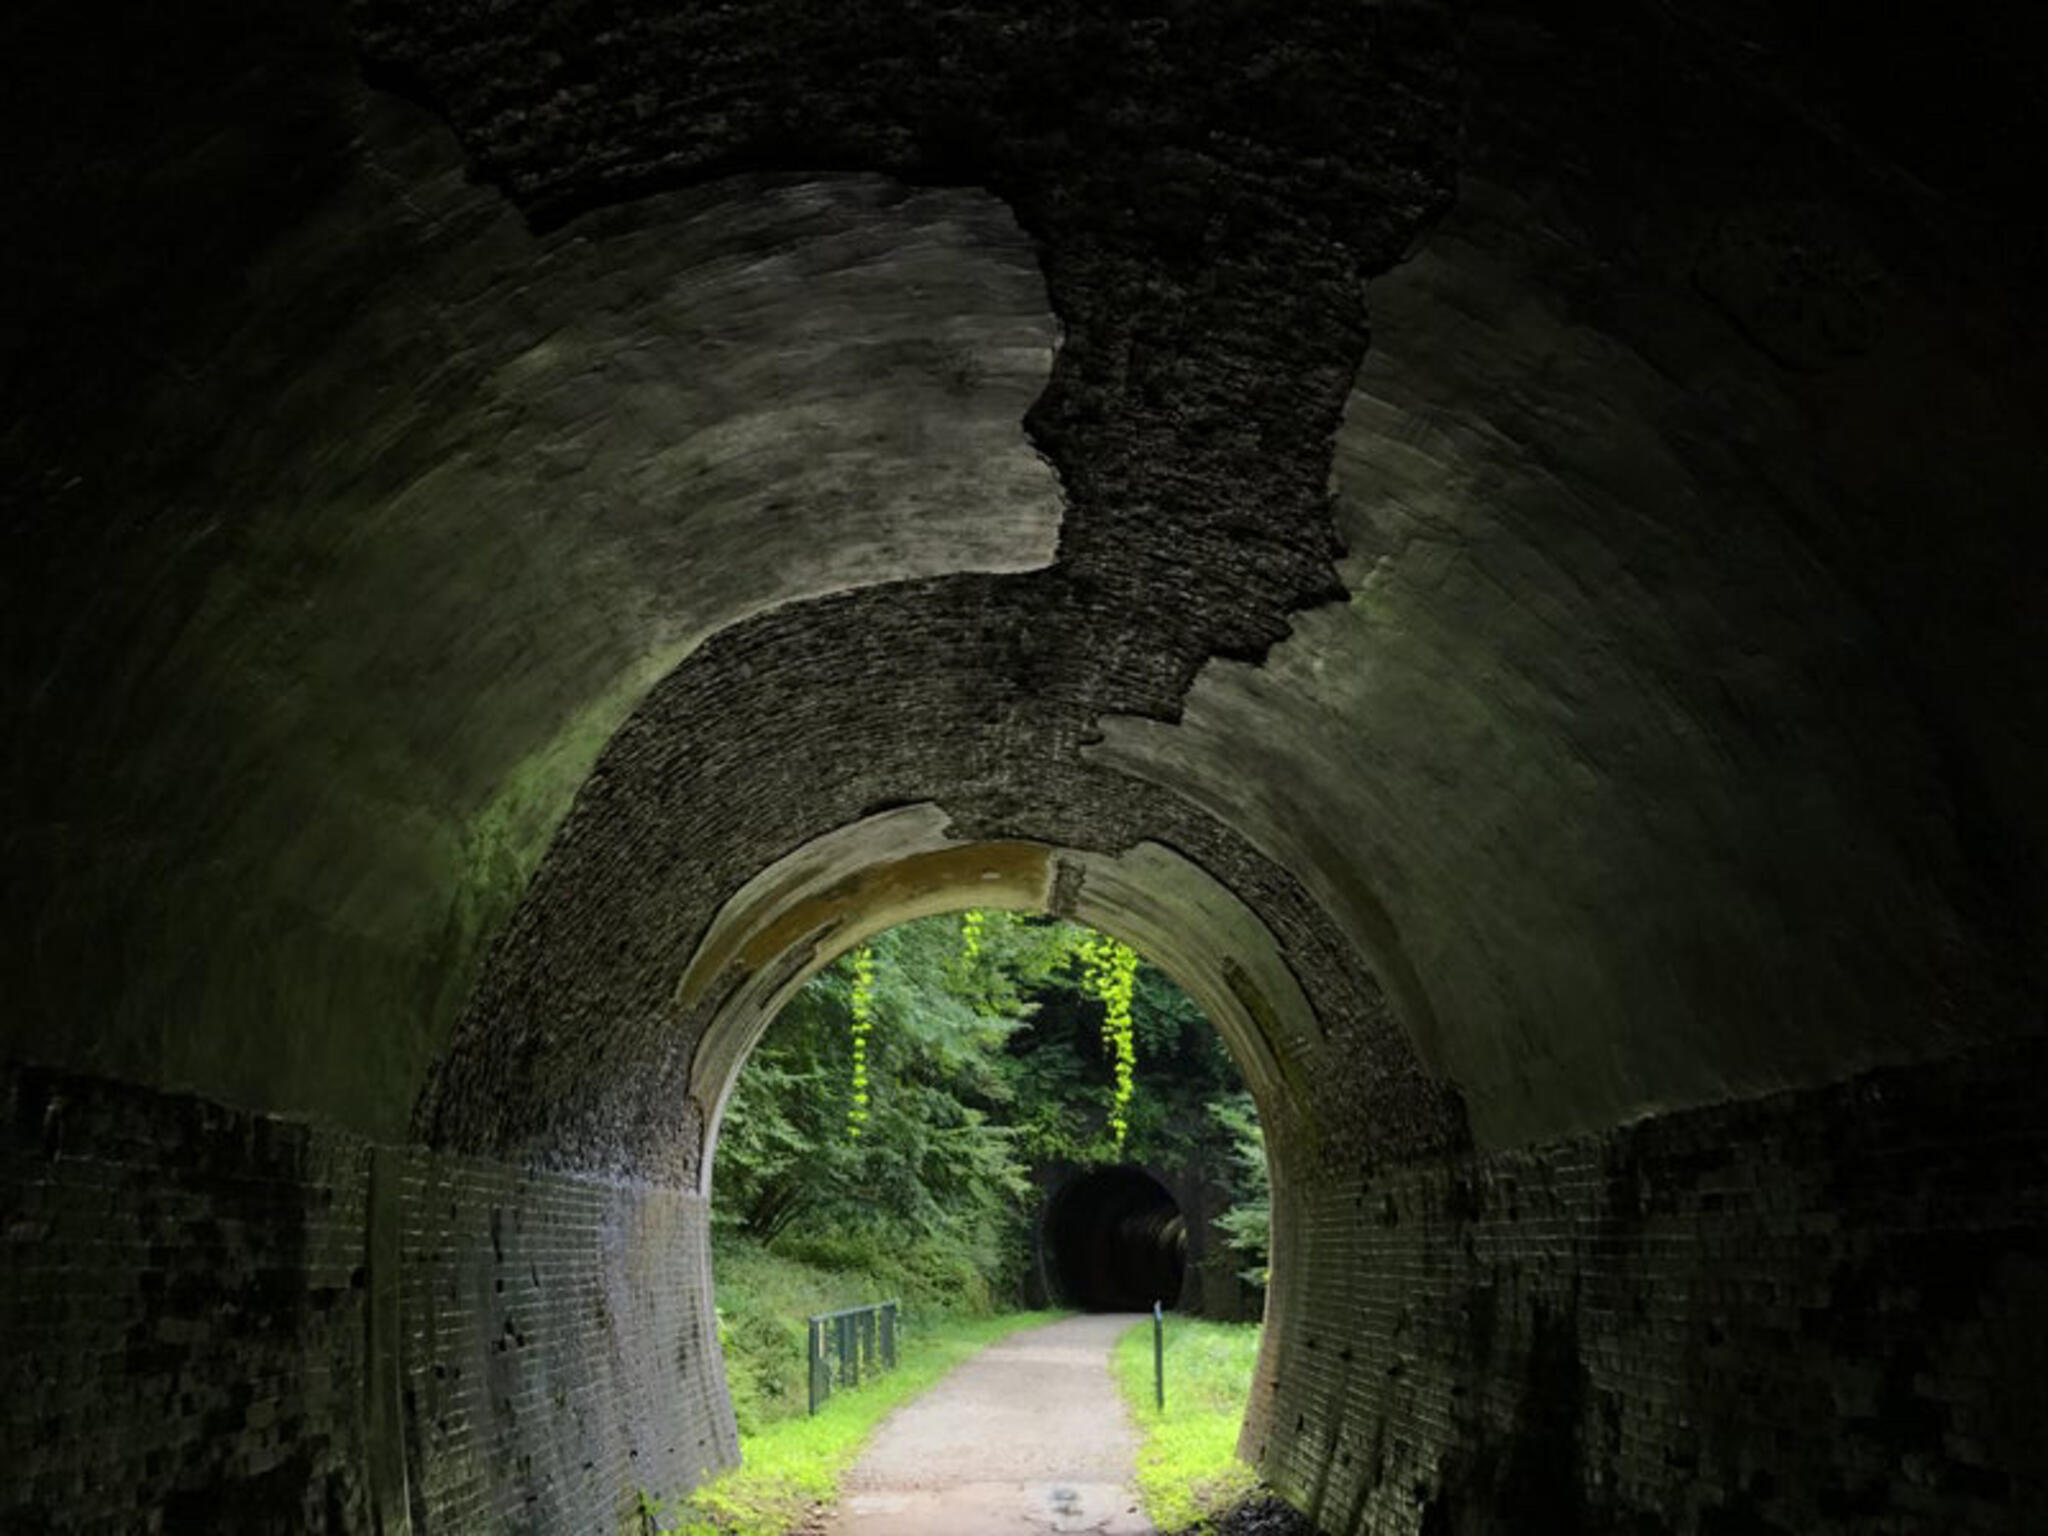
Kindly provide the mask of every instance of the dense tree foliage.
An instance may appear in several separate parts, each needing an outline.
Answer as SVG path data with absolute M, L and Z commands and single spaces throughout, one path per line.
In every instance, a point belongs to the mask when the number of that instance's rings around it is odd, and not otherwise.
M 1249 1100 L 1215 1031 L 1192 1002 L 1160 972 L 1099 934 L 1068 923 L 990 910 L 908 923 L 880 935 L 813 978 L 771 1027 L 741 1073 L 721 1129 L 715 1176 L 715 1216 L 724 1230 L 830 1262 L 909 1264 L 908 1283 L 967 1297 L 1009 1289 L 1020 1269 L 1034 1165 L 1131 1161 L 1171 1167 L 1201 1164 L 1221 1171 L 1249 1206 L 1261 1203 L 1265 1165 Z M 1233 1213 L 1249 1274 L 1263 1266 L 1263 1215 L 1248 1208 Z

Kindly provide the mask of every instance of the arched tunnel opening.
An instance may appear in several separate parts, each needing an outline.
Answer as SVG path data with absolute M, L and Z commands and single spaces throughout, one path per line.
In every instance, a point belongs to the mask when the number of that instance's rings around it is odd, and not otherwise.
M 1163 1304 L 1214 1324 L 1257 1324 L 1271 1258 L 1271 1191 L 1256 1102 L 1232 1053 L 1242 1032 L 1221 1029 L 1168 972 L 1100 928 L 1032 909 L 997 906 L 886 922 L 828 962 L 796 972 L 758 1013 L 744 995 L 724 1009 L 735 1045 L 756 1031 L 731 1071 L 711 1136 L 712 1270 L 726 1347 L 726 1378 L 742 1433 L 751 1434 L 804 1403 L 765 1306 L 802 1288 L 837 1307 L 898 1300 L 903 1321 L 919 1332 L 946 1317 L 1027 1307 L 1125 1313 Z M 1002 896 L 1003 853 L 984 848 L 974 863 L 933 866 L 949 882 L 966 873 L 984 899 Z M 881 893 L 900 901 L 907 870 L 890 879 L 830 886 L 850 914 Z
M 738 1448 L 710 1267 L 725 1111 L 764 1028 L 810 978 L 898 925 L 975 908 L 1048 915 L 1115 935 L 1175 978 L 1229 1047 L 1271 1151 L 1271 1275 L 1246 1452 L 1275 1491 L 1328 1532 L 2048 1531 L 2040 1458 L 2048 1225 L 2048 519 L 2048 262 L 2024 188 L 2048 185 L 2044 8 L 1960 0 L 1905 26 L 1830 25 L 1844 7 L 1205 0 L 1128 10 L 1041 0 L 839 6 L 771 0 L 275 0 L 267 5 L 7 8 L 17 59 L 1 242 L 0 901 L 0 1528 L 71 1533 L 197 1528 L 582 1536 L 730 1465 Z M 1070 1248 L 1084 1289 L 1108 1247 L 1161 1261 L 1170 1219 L 1137 1204 Z
M 1181 1294 L 1188 1245 L 1187 1222 L 1170 1191 L 1142 1168 L 1119 1165 L 1082 1171 L 1067 1179 L 1050 1198 L 1043 1222 L 1042 1243 L 1051 1292 L 1065 1304 L 1085 1311 L 1128 1312 L 1148 1310 L 1156 1304 L 1173 1307 Z

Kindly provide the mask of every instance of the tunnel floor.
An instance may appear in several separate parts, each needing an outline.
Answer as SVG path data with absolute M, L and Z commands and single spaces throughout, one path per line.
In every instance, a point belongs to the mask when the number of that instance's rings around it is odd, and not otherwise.
M 1106 1536 L 1148 1536 L 1155 1528 L 1143 1517 L 1133 1482 L 1139 1441 L 1109 1369 L 1110 1350 L 1132 1318 L 1084 1316 L 1029 1329 L 990 1346 L 889 1420 L 847 1475 L 830 1536 L 944 1536 L 987 1531 L 1094 1531 Z

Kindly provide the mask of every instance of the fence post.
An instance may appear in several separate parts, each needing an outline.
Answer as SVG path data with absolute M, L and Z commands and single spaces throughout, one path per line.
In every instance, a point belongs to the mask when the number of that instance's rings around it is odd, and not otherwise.
M 896 1330 L 899 1302 L 893 1300 L 807 1317 L 808 1410 L 815 1415 L 837 1386 L 852 1387 L 859 1385 L 864 1373 L 873 1376 L 897 1365 Z
M 1155 1384 L 1155 1406 L 1163 1413 L 1164 1405 L 1163 1336 L 1163 1304 L 1156 1300 L 1153 1311 L 1154 1329 Z

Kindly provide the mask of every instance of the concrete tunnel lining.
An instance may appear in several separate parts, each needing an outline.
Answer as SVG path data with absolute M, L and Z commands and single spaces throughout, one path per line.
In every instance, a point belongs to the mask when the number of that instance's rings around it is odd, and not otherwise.
M 561 651 L 601 664 L 571 680 L 528 677 L 525 663 L 489 662 L 504 685 L 473 699 L 473 716 L 419 690 L 452 650 L 430 621 L 451 590 L 486 590 L 487 573 L 454 570 L 464 545 L 460 520 L 426 494 L 444 479 L 427 476 L 406 503 L 364 515 L 425 539 L 423 556 L 396 562 L 423 573 L 441 573 L 426 600 L 407 600 L 422 628 L 392 632 L 378 654 L 333 648 L 328 631 L 372 629 L 377 577 L 321 560 L 259 516 L 265 503 L 291 508 L 291 524 L 305 524 L 300 497 L 317 501 L 333 480 L 334 507 L 321 515 L 345 523 L 363 466 L 322 437 L 320 421 L 340 397 L 350 404 L 325 429 L 346 447 L 385 442 L 453 449 L 462 464 L 447 473 L 484 476 L 493 421 L 436 442 L 373 414 L 352 413 L 366 398 L 363 381 L 411 356 L 394 341 L 442 334 L 453 325 L 477 345 L 462 356 L 491 384 L 494 407 L 532 413 L 534 427 L 503 442 L 507 469 L 534 468 L 537 483 L 578 484 L 577 476 L 634 460 L 657 411 L 627 411 L 639 438 L 604 443 L 581 471 L 556 451 L 570 449 L 583 409 L 601 385 L 578 371 L 578 358 L 609 362 L 633 350 L 626 332 L 643 299 L 692 335 L 707 336 L 688 289 L 644 265 L 650 249 L 673 255 L 676 235 L 736 208 L 762 260 L 728 263 L 711 290 L 752 311 L 740 290 L 787 265 L 812 278 L 838 271 L 818 247 L 856 255 L 863 323 L 873 316 L 892 261 L 904 255 L 918 288 L 933 293 L 933 282 L 956 275 L 961 281 L 936 295 L 957 308 L 986 303 L 987 324 L 948 326 L 977 360 L 952 385 L 994 385 L 983 393 L 948 394 L 944 378 L 922 364 L 907 369 L 874 405 L 874 420 L 893 421 L 908 400 L 932 421 L 965 414 L 979 424 L 959 440 L 970 460 L 1003 466 L 995 484 L 962 480 L 953 510 L 930 526 L 866 506 L 848 527 L 878 531 L 879 549 L 850 553 L 852 580 L 873 584 L 954 566 L 963 547 L 983 548 L 989 570 L 1022 571 L 1045 562 L 1054 528 L 1079 569 L 1104 582 L 1096 552 L 1123 540 L 1132 569 L 1148 569 L 1171 553 L 1104 491 L 1148 505 L 1149 490 L 1103 459 L 1105 447 L 1060 426 L 1085 398 L 1099 405 L 1123 399 L 1088 372 L 1124 331 L 1111 322 L 1120 288 L 1066 260 L 1061 241 L 1086 230 L 1068 229 L 1035 202 L 1033 167 L 1002 183 L 1007 204 L 986 194 L 926 190 L 904 205 L 881 177 L 812 184 L 745 177 L 607 207 L 584 183 L 613 176 L 632 156 L 575 164 L 576 149 L 548 145 L 546 133 L 520 145 L 531 175 L 491 148 L 494 128 L 463 141 L 531 206 L 593 205 L 586 222 L 563 222 L 558 214 L 537 234 L 521 226 L 517 208 L 465 181 L 457 139 L 415 106 L 365 88 L 332 37 L 310 53 L 341 123 L 311 185 L 334 194 L 313 206 L 312 225 L 268 247 L 244 330 L 222 322 L 205 327 L 219 359 L 192 409 L 237 426 L 200 457 L 202 482 L 229 526 L 251 528 L 246 548 L 263 556 L 247 575 L 215 578 L 203 621 L 195 627 L 169 598 L 192 583 L 159 583 L 149 602 L 106 617 L 108 633 L 182 633 L 197 670 L 144 678 L 107 667 L 121 693 L 177 701 L 210 695 L 250 702 L 182 726 L 111 704 L 102 721 L 84 684 L 105 655 L 75 618 L 51 626 L 69 639 L 35 653 L 64 699 L 76 680 L 96 745 L 54 754 L 23 792 L 32 804 L 49 804 L 48 824 L 23 839 L 18 888 L 27 894 L 42 877 L 61 890 L 10 951 L 31 1002 L 11 1028 L 38 1051 L 97 1068 L 210 1092 L 254 1107 L 315 1111 L 380 1135 L 395 1135 L 484 958 L 601 744 L 680 653 L 696 643 L 692 626 L 755 616 L 789 598 L 829 591 L 833 584 L 755 592 L 746 604 L 681 615 L 657 610 L 676 595 L 670 580 L 652 597 L 578 604 L 578 612 L 652 617 L 656 622 L 622 641 L 579 630 L 565 646 L 529 648 L 529 659 Z M 1556 823 L 1521 815 L 1532 800 L 1578 789 L 1582 776 L 1621 787 L 1631 771 L 1638 799 L 1666 794 L 1670 751 L 1650 773 L 1629 764 L 1641 740 L 1657 741 L 1660 689 L 1635 689 L 1644 712 L 1625 725 L 1614 699 L 1575 700 L 1533 666 L 1541 686 L 1533 700 L 1511 674 L 1533 646 L 1554 643 L 1543 631 L 1507 633 L 1451 653 L 1439 631 L 1457 627 L 1484 592 L 1468 592 L 1405 611 L 1376 609 L 1364 595 L 1347 605 L 1303 610 L 1252 568 L 1233 572 L 1264 611 L 1248 626 L 1242 611 L 1212 625 L 1192 611 L 1184 628 L 1208 633 L 1114 637 L 1115 687 L 1078 687 L 1053 658 L 1034 653 L 1011 661 L 1030 673 L 1029 686 L 1088 700 L 1023 748 L 1019 761 L 1076 740 L 1104 766 L 1163 786 L 1230 824 L 1335 918 L 1339 944 L 1357 951 L 1390 992 L 1412 1049 L 1429 1075 L 1467 1083 L 1478 1098 L 1473 1132 L 1484 1144 L 1596 1126 L 1603 1119 L 1829 1076 L 1825 1052 L 1838 1044 L 1859 1064 L 1940 1048 L 1974 1037 L 1972 976 L 1996 977 L 2010 957 L 1982 956 L 1976 910 L 1957 911 L 1950 888 L 1970 878 L 1942 825 L 1961 788 L 1936 781 L 1959 760 L 1952 742 L 1903 753 L 1908 765 L 1869 806 L 1851 807 L 1833 844 L 1877 851 L 1891 835 L 1882 830 L 1902 804 L 1929 823 L 1900 858 L 1872 859 L 1874 879 L 1852 882 L 1867 914 L 1861 928 L 1923 903 L 1931 915 L 1910 947 L 1867 944 L 1860 933 L 1828 938 L 1846 958 L 1810 998 L 1798 1023 L 1752 1028 L 1745 1059 L 1717 1061 L 1714 1033 L 1749 1000 L 1722 996 L 1708 1007 L 1673 992 L 1679 981 L 1634 958 L 1685 927 L 1682 911 L 1659 919 L 1659 927 L 1620 950 L 1603 933 L 1679 905 L 1652 871 L 1616 864 L 1609 878 L 1571 897 L 1568 933 L 1540 872 L 1558 861 L 1531 831 Z M 1417 558 L 1412 582 L 1397 571 L 1399 556 L 1370 550 L 1401 504 L 1414 501 L 1412 467 L 1436 465 L 1468 503 L 1497 494 L 1526 505 L 1525 521 L 1621 522 L 1636 514 L 1620 497 L 1563 507 L 1530 494 L 1557 473 L 1544 467 L 1551 444 L 1535 443 L 1522 453 L 1539 472 L 1503 481 L 1487 443 L 1517 442 L 1524 423 L 1498 419 L 1497 402 L 1457 380 L 1477 368 L 1496 397 L 1542 368 L 1560 330 L 1584 351 L 1566 381 L 1582 393 L 1609 356 L 1638 356 L 1650 371 L 1666 356 L 1683 319 L 1682 340 L 1710 353 L 1730 382 L 1725 392 L 1743 407 L 1745 390 L 1757 391 L 1747 415 L 1740 408 L 1695 432 L 1680 422 L 1649 422 L 1650 431 L 1695 442 L 1710 427 L 1740 445 L 1760 421 L 1795 423 L 1819 406 L 1779 378 L 1763 393 L 1755 371 L 1734 368 L 1747 343 L 1740 335 L 1701 340 L 1699 316 L 1713 312 L 1688 281 L 1663 292 L 1653 265 L 1636 274 L 1646 298 L 1636 314 L 1601 316 L 1599 325 L 1530 323 L 1538 307 L 1515 304 L 1513 294 L 1581 292 L 1607 210 L 1576 184 L 1573 222 L 1500 213 L 1496 188 L 1515 182 L 1521 141 L 1496 127 L 1466 158 L 1486 170 L 1427 243 L 1378 227 L 1356 209 L 1343 238 L 1408 259 L 1375 284 L 1380 343 L 1367 355 L 1366 372 L 1337 392 L 1345 413 L 1337 467 L 1339 524 L 1355 547 L 1343 579 L 1363 594 L 1406 586 L 1428 589 L 1430 539 L 1398 534 Z M 1767 807 L 1745 804 L 1739 816 L 1720 803 L 1728 784 L 1706 784 L 1670 819 L 1708 821 L 1702 866 L 1737 877 L 1725 911 L 1786 887 L 1802 911 L 1815 911 L 1826 892 L 1799 886 L 1767 857 L 1773 824 Z M 1261 794 L 1237 796 L 1229 767 L 1233 741 L 1305 758 L 1304 742 L 1276 725 L 1275 715 L 1316 720 L 1382 708 L 1390 719 L 1347 743 L 1287 806 L 1262 803 Z M 1389 639 L 1440 672 L 1454 653 L 1467 675 L 1507 672 L 1506 683 L 1474 685 L 1470 708 L 1433 715 L 1413 701 L 1302 684 L 1304 676 L 1340 676 Z M 1452 744 L 1485 746 L 1508 724 L 1549 729 L 1545 715 L 1617 711 L 1612 733 L 1566 732 L 1544 773 L 1477 784 L 1484 810 L 1456 800 L 1466 759 Z M 706 897 L 692 906 L 694 920 L 783 850 L 857 818 L 872 802 L 934 798 L 965 807 L 957 785 L 909 772 L 864 803 L 836 804 L 804 824 L 764 828 L 766 845 L 708 872 Z M 373 317 L 329 336 L 300 335 L 286 321 L 325 313 L 307 295 L 373 253 L 409 269 L 363 312 Z M 628 530 L 623 553 L 592 580 L 672 570 L 684 575 L 715 563 L 656 521 Z M 1998 405 L 1973 366 L 1930 342 L 1919 355 L 1945 370 L 1926 392 L 1998 421 Z M 182 473 L 178 417 L 138 453 L 128 444 L 90 456 L 141 475 Z M 369 53 L 403 66 L 420 40 L 409 35 L 404 7 L 367 8 L 363 22 Z M 562 502 L 532 562 L 537 572 L 561 567 L 562 537 L 619 531 L 591 520 L 583 503 Z M 1383 751 L 1395 730 L 1424 732 L 1445 747 L 1354 785 L 1342 776 Z M 1726 938 L 1691 971 L 1720 977 L 1748 974 L 1735 960 L 1746 949 L 1771 943 L 1773 913 Z M 421 95 L 445 92 L 462 121 L 475 103 L 449 57 L 414 60 Z M 1384 829 L 1406 817 L 1414 825 L 1457 826 L 1465 869 L 1446 868 L 1430 847 Z M 1752 721 L 1720 719 L 1718 732 L 1701 733 L 1700 762 L 1724 754 L 1741 764 L 1755 749 Z M 1105 602 L 1153 600 L 1110 580 L 1102 601 L 1048 602 L 1052 622 L 1091 628 Z M 260 798 L 229 813 L 222 809 L 218 771 L 188 765 L 203 758 L 253 776 L 268 786 Z M 1423 141 L 1431 124 L 1407 119 L 1374 152 L 1442 170 Z M 777 493 L 735 468 L 732 507 L 703 507 L 711 525 L 768 504 Z M 1054 815 L 1033 826 L 1000 796 L 977 814 L 986 826 L 1060 841 Z M 99 991 L 78 1028 L 47 1028 L 61 999 L 60 973 Z M 1601 997 L 1601 1031 L 1559 1041 L 1547 1033 L 1581 995 Z M 1668 829 L 1665 819 L 1618 816 L 1604 844 L 1655 847 Z M 1296 458 L 1326 460 L 1323 445 L 1279 433 L 1271 473 L 1293 475 Z M 1798 714 L 1808 705 L 1789 693 L 1748 694 L 1741 711 L 1768 719 Z M 1243 644 L 1248 628 L 1272 636 L 1292 625 L 1300 642 L 1233 674 L 1260 645 Z M 1259 500 L 1256 479 L 1232 490 L 1228 474 L 1193 488 L 1193 500 Z M 364 779 L 324 776 L 334 753 L 361 748 L 377 760 Z M 1796 751 L 1823 748 L 1839 732 L 1825 713 L 1798 721 Z M 385 723 L 427 714 L 463 728 L 382 740 Z M 1513 900 L 1460 902 L 1445 893 L 1466 877 L 1496 881 Z M 472 1130 L 450 1139 L 470 1147 L 543 1145 L 547 1138 Z M 489 266 L 518 278 L 509 292 L 468 293 L 466 273 Z M 417 760 L 437 787 L 431 805 L 400 792 L 405 763 Z M 125 784 L 114 810 L 84 805 L 65 785 Z M 1851 973 L 1858 951 L 1899 954 L 1899 972 L 1863 978 Z M 1069 378 L 1043 378 L 1056 326 L 1067 327 Z M 1046 410 L 1035 413 L 1028 438 L 1015 415 L 1041 382 L 1053 385 Z M 1046 464 L 1086 491 L 1081 506 L 1059 507 Z M 1111 829 L 1092 817 L 1109 840 L 1145 834 L 1180 847 L 1178 827 Z M 305 387 L 303 399 L 275 389 L 280 357 L 296 365 Z M 129 880 L 135 848 L 145 849 L 148 869 L 175 872 L 171 882 Z M 1451 454 L 1426 435 L 1451 419 L 1468 423 Z M 113 942 L 134 958 L 118 968 L 87 964 L 87 956 Z M 341 380 L 331 389 L 306 361 L 325 346 Z M 1548 974 L 1533 1008 L 1519 1010 L 1520 978 Z M 1234 889 L 1249 877 L 1230 860 L 1200 855 Z M 519 631 L 483 614 L 463 629 L 470 637 Z M 605 131 L 629 138 L 657 129 L 619 124 L 594 102 Z M 490 762 L 451 762 L 449 753 L 491 741 Z M 2004 731 L 2020 727 L 2025 710 L 1983 709 Z M 525 64 L 508 72 L 502 89 L 514 100 L 528 86 Z M 114 594 L 141 587 L 94 570 L 91 584 Z M 84 429 L 69 418 L 53 421 L 54 440 L 70 442 Z M 166 557 L 164 548 L 139 541 L 133 557 L 143 566 Z M 1888 716 L 1895 738 L 1920 736 L 1911 717 Z M 1989 496 L 2009 477 L 1997 459 L 1984 472 Z M 2034 797 L 2005 795 L 1998 804 L 2024 818 Z M 1126 664 L 1163 643 L 1171 664 Z M 23 726 L 26 736 L 66 736 L 54 721 Z M 1201 540 L 1185 541 L 1182 555 L 1228 553 Z M 1735 206 L 1736 228 L 1751 231 L 1760 211 Z M 452 36 L 481 23 L 470 15 L 444 19 Z M 1294 590 L 1328 596 L 1332 583 L 1306 578 Z M 1410 811 L 1417 783 L 1430 792 L 1432 810 Z M 1611 640 L 1618 651 L 1641 631 L 1631 620 Z M 1668 1020 L 1690 1017 L 1692 1040 L 1677 1040 Z M 1653 312 L 1666 334 L 1630 335 Z M 293 1019 L 290 1041 L 270 1025 L 277 1010 Z M 1899 504 L 1914 502 L 1910 475 L 1897 475 Z M 927 467 L 941 443 L 907 445 Z M 1518 568 L 1512 561 L 1486 572 L 1497 587 Z M 896 665 L 943 665 L 943 657 L 897 657 Z M 1468 979 L 1459 968 L 1487 960 L 1485 981 Z M 1003 516 L 964 516 L 961 509 L 1001 505 Z M 1884 268 L 1910 266 L 1892 250 L 1877 252 Z M 1539 1060 L 1545 1066 L 1527 1082 L 1514 1064 Z M 1282 777 L 1262 769 L 1252 783 L 1263 792 Z M 1245 707 L 1232 693 L 1258 691 L 1268 701 Z M 1869 1025 L 1871 1040 L 1826 1042 Z M 1433 349 L 1422 337 L 1456 337 L 1456 348 Z M 668 173 L 679 183 L 691 178 L 681 155 Z M 1637 499 L 1657 492 L 1625 481 L 1618 488 Z M 1682 656 L 1664 646 L 1661 667 L 1682 666 Z M 1808 1054 L 1798 1063 L 1770 1059 L 1796 1047 Z M 1050 280 L 1032 270 L 1034 256 L 1057 269 Z M 1974 687 L 2013 669 L 1971 673 Z M 1799 492 L 1802 503 L 1829 494 L 1819 485 Z M 1312 530 L 1323 518 L 1289 503 Z M 1724 626 L 1740 633 L 1749 620 L 1732 612 Z M 1601 405 L 1602 421 L 1620 421 L 1618 405 Z M 860 686 L 819 674 L 817 687 Z M 833 444 L 827 456 L 841 463 L 851 444 Z M 1873 678 L 1848 678 L 1868 700 Z M 212 737 L 241 744 L 225 753 L 212 750 Z M 1187 710 L 1180 685 L 1199 677 Z M 2011 557 L 1997 562 L 2008 573 L 2030 562 Z M 1165 487 L 1177 509 L 1188 487 Z M 279 677 L 312 679 L 306 686 L 281 687 Z M 1345 1013 L 1360 990 L 1325 1011 Z M 1510 245 L 1500 231 L 1512 225 L 1523 245 Z M 882 118 L 903 102 L 871 104 Z M 1796 428 L 1775 429 L 1787 444 L 1798 440 Z M 608 400 L 631 382 L 611 378 Z M 1029 652 L 1032 642 L 1020 633 L 1009 643 Z M 2017 762 L 2016 749 L 2000 748 L 2000 761 Z
M 81 1066 L 267 1108 L 311 1108 L 371 1134 L 397 1138 L 487 951 L 606 742 L 651 687 L 713 632 L 756 613 L 852 587 L 965 570 L 1030 571 L 1054 557 L 1063 501 L 1020 421 L 1049 373 L 1058 328 L 1030 245 L 1001 201 L 971 188 L 909 188 L 875 175 L 720 178 L 536 232 L 506 200 L 472 180 L 447 125 L 356 78 L 345 53 L 330 84 L 346 147 L 276 171 L 322 189 L 297 226 L 271 236 L 243 285 L 195 323 L 201 340 L 162 343 L 185 377 L 175 410 L 146 413 L 116 454 L 82 449 L 84 482 L 127 528 L 122 548 L 156 577 L 138 585 L 49 573 L 50 645 L 20 637 L 50 698 L 102 698 L 23 790 L 49 817 L 6 867 L 43 955 L 76 954 L 75 986 L 96 991 L 90 1037 L 67 1026 L 56 982 L 21 987 L 8 1029 Z M 59 442 L 78 429 L 50 391 L 22 404 L 24 431 Z M 210 510 L 200 539 L 151 515 L 167 483 Z M 161 637 L 118 653 L 113 636 Z M 160 878 L 133 880 L 137 850 Z M 85 959 L 114 945 L 118 968 Z

